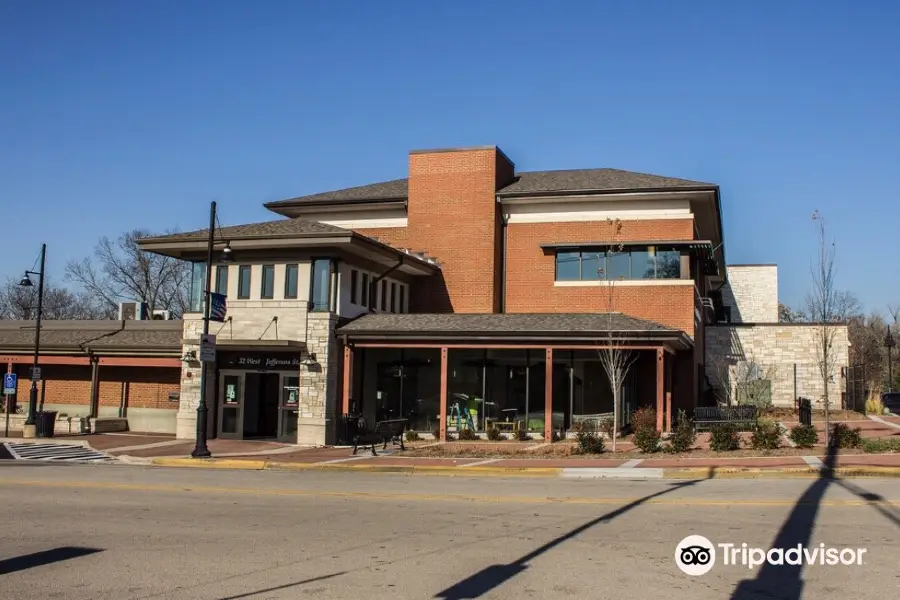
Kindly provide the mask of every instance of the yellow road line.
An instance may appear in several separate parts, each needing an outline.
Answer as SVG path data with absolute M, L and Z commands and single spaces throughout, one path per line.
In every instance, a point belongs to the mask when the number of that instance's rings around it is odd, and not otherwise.
M 54 481 L 0 479 L 0 485 L 60 488 L 71 488 L 149 492 L 162 492 L 240 494 L 267 496 L 331 497 L 356 499 L 426 501 L 450 501 L 496 503 L 545 504 L 623 505 L 642 500 L 638 497 L 609 498 L 591 497 L 542 497 L 486 495 L 438 494 L 279 489 L 266 489 L 160 484 L 130 484 L 106 482 Z M 739 507 L 756 506 L 764 507 L 783 506 L 788 507 L 798 505 L 797 501 L 789 499 L 720 499 L 698 498 L 669 498 L 660 497 L 644 500 L 644 504 L 674 506 Z M 816 503 L 803 503 L 827 507 L 843 507 L 864 506 L 874 503 L 862 500 L 824 500 Z M 900 507 L 900 499 L 880 502 Z

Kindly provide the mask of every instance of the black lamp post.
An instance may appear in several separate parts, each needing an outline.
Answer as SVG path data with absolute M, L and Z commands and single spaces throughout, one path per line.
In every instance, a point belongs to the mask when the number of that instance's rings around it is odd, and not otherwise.
M 200 395 L 197 410 L 197 424 L 195 448 L 190 455 L 195 458 L 207 458 L 212 456 L 208 448 L 207 441 L 208 408 L 206 398 L 207 374 L 207 364 L 204 360 L 201 364 L 200 385 Z M 213 257 L 215 241 L 215 230 L 217 217 L 216 202 L 212 201 L 210 207 L 210 224 L 209 229 L 205 280 L 203 314 L 203 334 L 204 338 L 209 332 Z M 222 253 L 221 262 L 228 263 L 232 261 L 232 252 L 230 247 L 227 243 Z
M 891 332 L 890 326 L 888 326 L 884 341 L 884 345 L 887 349 L 888 382 L 888 393 L 892 392 L 892 385 L 893 381 L 892 372 L 892 350 L 896 344 Z
M 39 367 L 40 335 L 41 329 L 42 306 L 44 285 L 45 257 L 46 259 L 46 244 L 42 244 L 40 259 L 40 270 L 36 272 L 26 270 L 24 275 L 19 284 L 21 287 L 31 287 L 34 285 L 28 275 L 39 275 L 38 292 L 38 302 L 37 307 L 33 363 L 29 401 L 29 408 L 25 423 L 26 426 L 34 426 L 36 423 L 36 411 L 38 392 L 37 381 L 34 375 Z

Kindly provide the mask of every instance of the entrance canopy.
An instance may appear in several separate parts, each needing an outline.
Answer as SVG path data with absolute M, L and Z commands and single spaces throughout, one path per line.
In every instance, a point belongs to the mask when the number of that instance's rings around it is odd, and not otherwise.
M 621 313 L 503 314 L 456 314 L 371 314 L 365 315 L 339 328 L 336 332 L 349 344 L 366 344 L 401 342 L 422 344 L 430 342 L 435 345 L 464 343 L 533 345 L 537 347 L 579 345 L 589 344 L 593 347 L 601 347 L 603 343 L 632 346 L 661 346 L 672 352 L 692 348 L 694 343 L 683 331 L 669 328 L 650 321 L 634 318 Z

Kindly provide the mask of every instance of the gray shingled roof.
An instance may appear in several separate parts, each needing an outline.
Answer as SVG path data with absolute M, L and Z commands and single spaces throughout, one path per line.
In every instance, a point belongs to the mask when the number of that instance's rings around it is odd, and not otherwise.
M 460 334 L 464 333 L 479 334 L 559 334 L 589 332 L 607 332 L 612 318 L 612 330 L 616 332 L 653 332 L 658 333 L 675 331 L 656 323 L 628 316 L 621 313 L 559 314 L 463 314 L 459 313 L 439 314 L 396 314 L 380 313 L 364 315 L 338 329 L 339 334 L 367 333 L 418 334 Z
M 499 190 L 497 194 L 501 196 L 534 193 L 560 193 L 584 191 L 608 192 L 622 190 L 628 190 L 712 188 L 715 184 L 608 168 L 588 169 L 523 172 L 517 173 L 516 181 Z M 298 203 L 302 204 L 326 202 L 357 202 L 387 200 L 400 200 L 408 198 L 408 178 L 388 181 L 266 203 L 266 207 L 273 208 Z
M 289 218 L 271 221 L 218 228 L 217 231 L 220 237 L 231 240 L 249 237 L 277 236 L 334 235 L 351 235 L 351 231 L 346 229 L 314 221 L 297 218 Z M 142 239 L 141 242 L 185 240 L 206 240 L 208 235 L 208 229 Z
M 124 330 L 122 321 L 42 321 L 40 342 L 42 350 L 65 349 L 80 351 L 79 344 L 94 350 L 131 349 L 142 351 L 163 351 L 170 350 L 174 353 L 180 353 L 183 330 L 183 321 L 126 321 Z M 0 321 L 0 349 L 33 348 L 35 332 L 35 321 Z

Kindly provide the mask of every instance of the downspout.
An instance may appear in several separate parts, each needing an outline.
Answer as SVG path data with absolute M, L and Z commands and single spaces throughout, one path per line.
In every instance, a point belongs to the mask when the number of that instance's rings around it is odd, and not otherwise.
M 372 311 L 376 305 L 376 300 L 377 283 L 404 264 L 404 257 L 401 255 L 397 264 L 396 264 L 372 279 L 369 284 L 369 288 L 368 292 L 369 296 L 369 310 Z
M 508 223 L 509 215 L 501 210 L 500 219 L 501 217 L 501 260 L 500 269 L 501 283 L 499 313 L 505 313 L 506 307 L 507 283 L 507 263 L 508 241 Z M 501 202 L 498 197 L 498 204 Z

